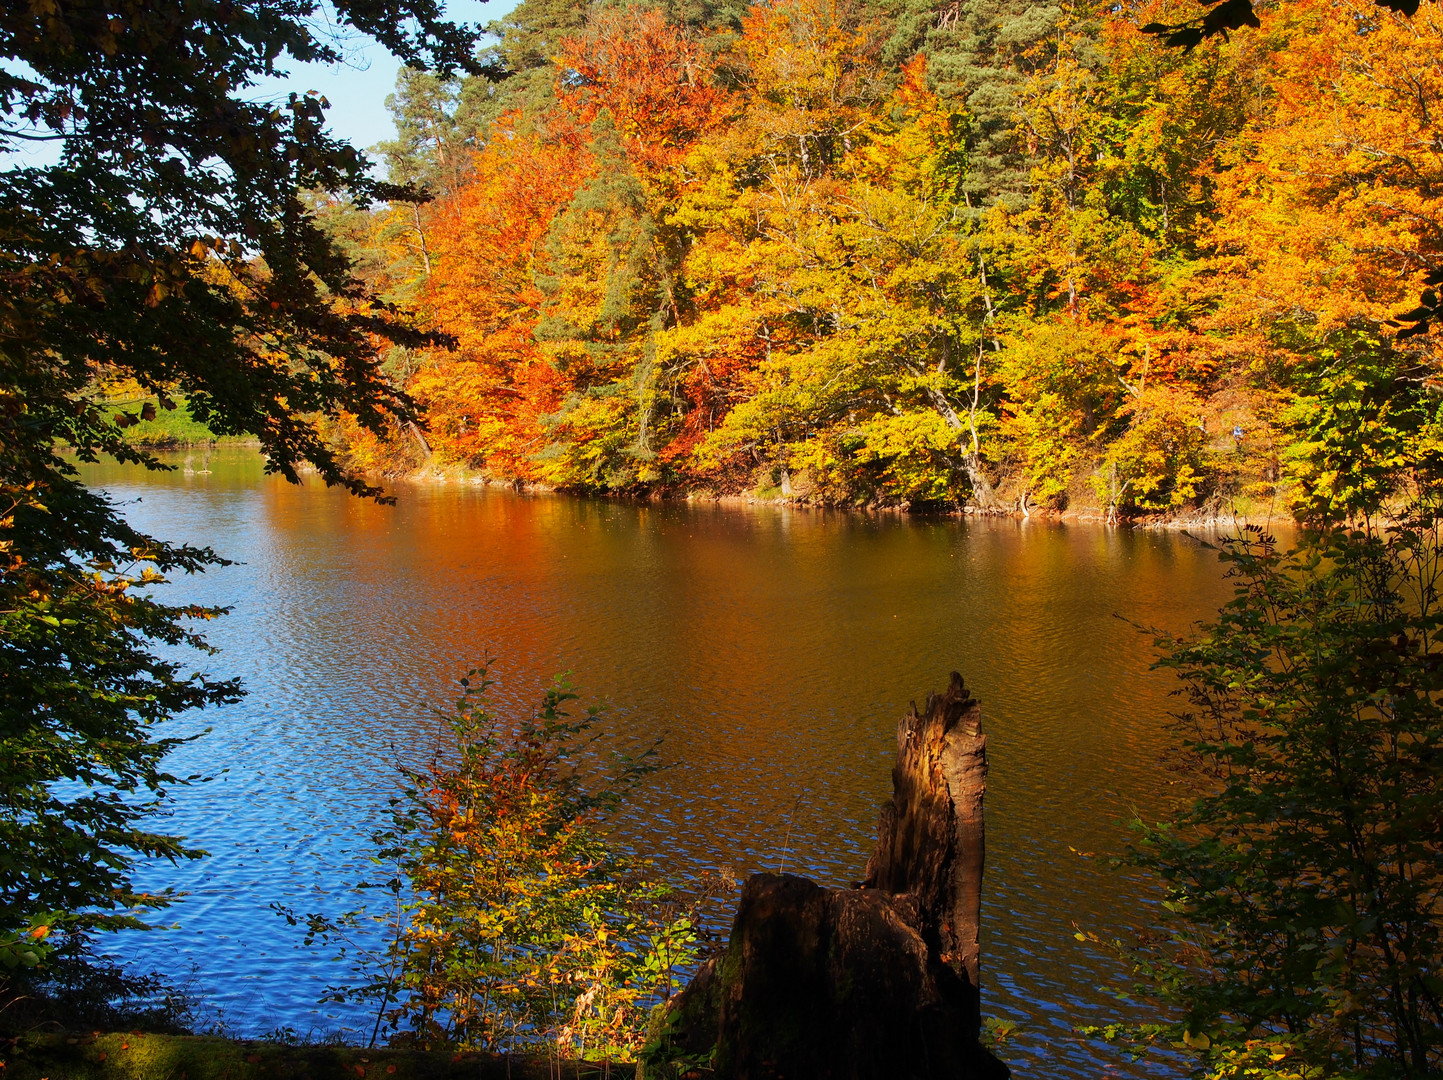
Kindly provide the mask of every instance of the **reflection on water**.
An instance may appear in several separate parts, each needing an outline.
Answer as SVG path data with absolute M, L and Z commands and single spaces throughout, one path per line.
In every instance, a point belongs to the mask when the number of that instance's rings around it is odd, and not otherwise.
M 1074 924 L 1107 937 L 1137 920 L 1152 891 L 1079 854 L 1117 852 L 1127 840 L 1124 820 L 1160 806 L 1168 786 L 1157 764 L 1169 679 L 1148 672 L 1152 640 L 1132 624 L 1180 629 L 1212 612 L 1226 591 L 1213 555 L 1187 536 L 1006 521 L 920 520 L 775 508 L 624 504 L 446 486 L 402 486 L 397 507 L 376 506 L 315 485 L 298 488 L 264 475 L 254 455 L 220 451 L 188 475 L 90 466 L 84 475 L 123 503 L 130 520 L 164 537 L 212 546 L 238 563 L 174 585 L 172 596 L 234 607 L 208 634 L 221 653 L 197 662 L 214 674 L 242 675 L 251 695 L 239 704 L 176 722 L 184 730 L 214 729 L 176 755 L 175 771 L 215 773 L 214 781 L 179 792 L 172 827 L 212 853 L 197 865 L 158 867 L 148 885 L 177 882 L 190 896 L 163 918 L 181 928 L 137 937 L 118 947 L 167 972 L 195 971 L 196 988 L 242 1033 L 289 1025 L 302 1033 L 361 1026 L 355 1013 L 315 1001 L 344 972 L 319 952 L 296 951 L 300 935 L 267 910 L 272 901 L 334 914 L 363 902 L 349 891 L 393 784 L 392 761 L 427 746 L 436 728 L 424 705 L 449 702 L 455 678 L 489 652 L 499 658 L 499 698 L 524 707 L 554 673 L 568 670 L 589 699 L 609 702 L 611 723 L 642 741 L 661 734 L 671 768 L 652 780 L 620 826 L 626 843 L 655 855 L 674 876 L 729 864 L 740 875 L 781 865 L 834 885 L 860 877 L 889 778 L 897 716 L 957 668 L 983 703 L 990 759 L 983 951 L 985 1011 L 1022 1025 L 1004 1051 L 1019 1077 L 1137 1075 L 1137 1069 L 1075 1038 L 1072 1027 L 1117 1017 L 1118 1003 L 1098 988 L 1126 979 L 1116 960 L 1074 940 Z

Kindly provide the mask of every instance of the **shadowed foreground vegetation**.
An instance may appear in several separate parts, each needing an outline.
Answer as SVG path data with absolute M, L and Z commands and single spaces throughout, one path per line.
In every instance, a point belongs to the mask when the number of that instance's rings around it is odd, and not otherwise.
M 573 1077 L 595 1078 L 632 1076 L 635 1066 L 597 1062 L 404 1049 L 370 1049 L 336 1046 L 290 1046 L 272 1042 L 238 1041 L 217 1037 L 110 1033 L 81 1036 L 58 1034 L 30 1034 L 0 1045 L 0 1060 L 6 1080 L 249 1080 L 260 1077 L 305 1080 L 335 1080 L 376 1077 L 391 1080 L 474 1080 Z

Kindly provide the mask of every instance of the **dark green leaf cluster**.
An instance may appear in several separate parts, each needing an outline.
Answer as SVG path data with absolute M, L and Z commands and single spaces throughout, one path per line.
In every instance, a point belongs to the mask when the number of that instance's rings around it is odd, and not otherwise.
M 899 5 L 891 19 L 891 35 L 884 54 L 889 64 L 897 65 L 919 52 L 928 59 L 929 73 L 943 95 L 965 107 L 968 120 L 966 148 L 969 169 L 962 190 L 969 206 L 977 213 L 999 201 L 1010 206 L 1026 205 L 1033 159 L 1015 130 L 1020 91 L 1032 73 L 1044 66 L 1053 53 L 1048 44 L 1064 14 L 1059 5 L 1018 0 L 954 0 L 938 9 L 936 4 L 908 2 Z
M 191 675 L 155 654 L 158 645 L 204 647 L 192 624 L 220 611 L 160 603 L 151 592 L 171 572 L 191 573 L 223 561 L 211 550 L 168 544 L 130 528 L 110 501 L 79 483 L 74 463 L 104 456 L 160 467 L 124 439 L 124 429 L 183 398 L 195 419 L 217 433 L 257 437 L 272 469 L 294 481 L 307 462 L 328 482 L 376 496 L 379 490 L 343 472 L 317 421 L 346 411 L 377 432 L 412 415 L 411 403 L 379 372 L 379 345 L 427 343 L 401 312 L 371 297 L 316 217 L 313 190 L 332 192 L 361 205 L 410 193 L 372 180 L 364 156 L 325 132 L 323 98 L 294 94 L 279 104 L 258 101 L 255 84 L 291 62 L 339 60 L 339 47 L 319 33 L 321 5 L 311 0 L 188 0 L 175 4 L 47 0 L 0 9 L 0 151 L 13 156 L 0 179 L 0 933 L 14 931 L 40 911 L 68 912 L 72 929 L 132 924 L 132 912 L 167 902 L 130 887 L 135 859 L 197 856 L 181 839 L 147 830 L 143 822 L 178 782 L 162 765 L 177 740 L 157 735 L 157 726 L 182 710 L 234 700 L 238 685 Z M 334 5 L 342 21 L 375 36 L 410 63 L 471 68 L 475 33 L 443 21 L 436 0 L 364 0 Z M 139 412 L 107 409 L 105 389 L 119 384 L 149 403 Z
M 1287 1064 L 1276 1075 L 1432 1076 L 1443 1060 L 1443 676 L 1443 615 L 1437 590 L 1443 566 L 1443 504 L 1428 494 L 1385 529 L 1365 523 L 1312 535 L 1287 554 L 1258 529 L 1224 546 L 1222 555 L 1236 581 L 1236 595 L 1202 636 L 1188 643 L 1166 642 L 1171 654 L 1161 664 L 1183 676 L 1187 705 L 1176 720 L 1200 796 L 1176 822 L 1146 829 L 1138 859 L 1168 883 L 1169 936 L 1141 957 L 1186 1013 L 1175 1035 L 1222 1075 L 1258 1047 Z

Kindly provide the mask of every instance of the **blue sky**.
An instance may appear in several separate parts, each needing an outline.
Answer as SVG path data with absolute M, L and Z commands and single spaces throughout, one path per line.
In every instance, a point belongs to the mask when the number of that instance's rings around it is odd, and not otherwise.
M 290 92 L 318 91 L 331 103 L 326 115 L 332 132 L 364 150 L 394 135 L 390 116 L 384 105 L 385 98 L 393 91 L 399 63 L 385 48 L 372 40 L 353 33 L 337 41 L 347 57 L 342 65 L 294 65 L 287 78 L 266 80 L 254 91 L 256 97 L 272 97 L 283 101 Z M 483 25 L 508 13 L 517 5 L 515 0 L 447 0 L 445 7 L 448 17 L 455 21 Z
M 254 100 L 285 101 L 290 92 L 319 91 L 328 101 L 327 120 L 331 132 L 364 150 L 394 136 L 394 127 L 384 101 L 393 90 L 399 65 L 395 57 L 373 40 L 352 31 L 335 40 L 347 59 L 339 65 L 292 64 L 287 76 L 263 80 L 246 94 Z M 454 21 L 483 25 L 506 15 L 516 6 L 517 0 L 445 0 L 446 15 Z M 18 165 L 46 166 L 58 159 L 57 143 L 22 143 L 8 152 L 0 152 L 0 169 Z

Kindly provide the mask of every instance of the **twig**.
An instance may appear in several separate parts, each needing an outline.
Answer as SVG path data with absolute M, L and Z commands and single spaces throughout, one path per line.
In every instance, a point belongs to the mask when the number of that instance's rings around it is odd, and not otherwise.
M 788 816 L 788 823 L 786 837 L 784 844 L 781 861 L 779 865 L 778 874 L 784 873 L 785 859 L 789 853 L 792 830 L 795 814 L 805 794 L 805 787 L 798 795 Z

